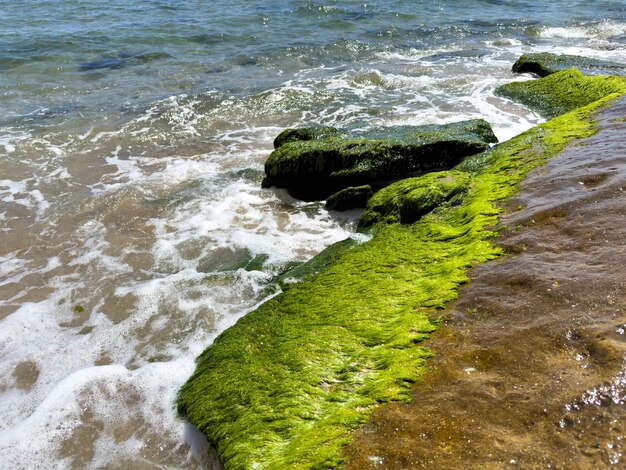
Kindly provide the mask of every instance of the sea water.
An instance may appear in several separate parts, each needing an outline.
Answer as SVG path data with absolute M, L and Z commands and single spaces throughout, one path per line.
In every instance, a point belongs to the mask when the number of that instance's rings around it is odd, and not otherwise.
M 194 370 L 194 359 L 222 331 L 261 302 L 273 277 L 291 263 L 307 260 L 328 245 L 353 235 L 356 213 L 328 213 L 321 202 L 297 202 L 281 190 L 260 188 L 264 161 L 272 150 L 272 139 L 285 127 L 318 124 L 358 129 L 384 125 L 444 123 L 473 118 L 486 118 L 503 141 L 542 121 L 540 117 L 524 107 L 493 95 L 498 84 L 531 78 L 511 74 L 510 66 L 521 53 L 543 51 L 578 54 L 626 62 L 626 7 L 622 1 L 515 1 L 511 0 L 435 1 L 252 1 L 0 0 L 0 381 L 0 468 L 207 468 L 215 465 L 201 436 L 175 414 L 175 393 Z

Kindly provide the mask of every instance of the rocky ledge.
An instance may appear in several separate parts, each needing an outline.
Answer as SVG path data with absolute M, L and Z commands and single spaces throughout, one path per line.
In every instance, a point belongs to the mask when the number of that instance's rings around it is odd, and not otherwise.
M 495 90 L 497 94 L 523 103 L 536 110 L 542 115 L 548 118 L 557 116 L 577 108 L 594 102 L 613 93 L 622 94 L 626 89 L 626 78 L 616 76 L 586 76 L 576 69 L 567 69 L 537 80 L 509 83 L 501 86 Z

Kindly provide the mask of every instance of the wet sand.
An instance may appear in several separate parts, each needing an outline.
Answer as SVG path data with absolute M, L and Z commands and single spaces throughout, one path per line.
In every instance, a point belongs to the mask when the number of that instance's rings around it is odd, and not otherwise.
M 414 390 L 414 399 L 411 405 L 395 404 L 378 409 L 347 450 L 349 469 L 549 468 L 578 469 L 625 468 L 626 462 L 626 248 L 626 98 L 597 114 L 599 132 L 589 139 L 575 142 L 544 167 L 534 171 L 524 182 L 517 197 L 507 203 L 507 211 L 501 222 L 506 228 L 497 242 L 505 249 L 507 256 L 474 269 L 471 283 L 460 291 L 459 301 L 444 313 L 445 321 L 427 345 L 436 353 L 429 375 Z

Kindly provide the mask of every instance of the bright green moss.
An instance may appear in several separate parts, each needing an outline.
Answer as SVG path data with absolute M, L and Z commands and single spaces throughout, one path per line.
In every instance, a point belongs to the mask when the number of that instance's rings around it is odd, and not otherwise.
M 348 238 L 329 246 L 313 258 L 304 263 L 295 266 L 277 278 L 275 283 L 282 287 L 286 284 L 291 284 L 296 282 L 310 279 L 326 269 L 330 266 L 342 255 L 358 243 L 354 238 Z
M 555 73 L 540 79 L 521 82 L 513 82 L 501 86 L 495 91 L 500 95 L 523 103 L 535 109 L 545 117 L 554 117 L 577 108 L 594 102 L 612 93 L 622 94 L 626 92 L 626 77 L 610 76 L 584 76 L 579 70 L 570 69 Z
M 402 180 L 382 189 L 370 199 L 364 212 L 359 221 L 359 228 L 369 227 L 377 222 L 394 223 L 394 222 L 409 223 L 414 221 L 446 202 L 453 202 L 461 197 L 469 189 L 470 179 L 469 173 L 452 171 L 430 173 L 421 177 L 409 178 Z
M 542 77 L 564 70 L 575 68 L 586 74 L 596 75 L 600 73 L 620 74 L 622 75 L 626 73 L 626 64 L 574 55 L 558 55 L 546 52 L 534 53 L 523 54 L 515 63 L 512 68 L 513 72 L 520 73 L 533 73 Z
M 323 270 L 314 269 L 301 283 L 285 285 L 285 292 L 269 300 L 219 336 L 198 359 L 196 372 L 180 390 L 177 409 L 215 444 L 226 469 L 288 469 L 337 468 L 342 463 L 342 448 L 351 441 L 351 432 L 365 422 L 375 406 L 392 401 L 410 401 L 410 386 L 424 374 L 431 353 L 420 344 L 436 328 L 430 314 L 456 298 L 459 286 L 467 281 L 468 268 L 501 255 L 501 250 L 490 241 L 496 235 L 487 228 L 498 224 L 500 202 L 511 196 L 526 173 L 563 149 L 569 140 L 590 136 L 594 131 L 589 115 L 611 96 L 585 107 L 556 118 L 484 153 L 465 160 L 456 170 L 468 172 L 466 193 L 457 205 L 442 205 L 412 224 L 375 224 L 370 241 L 356 245 L 346 243 L 326 254 L 331 257 Z

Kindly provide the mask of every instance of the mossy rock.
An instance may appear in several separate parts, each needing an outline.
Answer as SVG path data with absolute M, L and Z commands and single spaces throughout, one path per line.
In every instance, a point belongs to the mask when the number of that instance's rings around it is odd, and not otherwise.
M 545 117 L 551 118 L 594 102 L 613 93 L 626 93 L 626 77 L 610 76 L 585 76 L 575 68 L 554 73 L 546 77 L 535 80 L 508 83 L 495 89 L 497 94 L 523 103 L 536 110 Z
M 327 200 L 325 205 L 328 210 L 343 211 L 350 210 L 348 209 L 362 208 L 366 206 L 368 200 L 372 197 L 373 193 L 372 187 L 369 185 L 364 185 L 362 186 L 346 188 L 331 196 Z
M 319 140 L 340 135 L 337 128 L 325 126 L 311 126 L 313 127 L 295 128 L 290 128 L 283 131 L 274 139 L 273 144 L 275 149 L 276 149 L 287 143 L 292 142 L 302 141 Z
M 381 190 L 369 200 L 366 209 L 359 220 L 358 226 L 362 228 L 370 226 L 377 222 L 394 223 L 411 223 L 443 204 L 450 204 L 459 199 L 468 190 L 471 178 L 468 173 L 457 171 L 446 171 L 431 173 L 420 177 L 404 179 Z
M 502 250 L 492 243 L 496 234 L 489 229 L 498 223 L 503 201 L 515 193 L 517 186 L 527 173 L 560 152 L 572 139 L 589 137 L 594 131 L 591 113 L 609 99 L 619 96 L 615 93 L 585 107 L 560 116 L 486 152 L 469 157 L 454 171 L 469 173 L 472 182 L 456 204 L 437 208 L 411 224 L 374 224 L 370 241 L 352 246 L 339 246 L 322 256 L 330 255 L 299 282 L 287 285 L 283 293 L 271 299 L 227 329 L 198 358 L 196 371 L 178 393 L 178 410 L 214 443 L 225 469 L 287 469 L 340 468 L 344 448 L 376 407 L 391 401 L 411 401 L 413 383 L 424 376 L 429 353 L 423 342 L 437 326 L 432 314 L 454 300 L 461 284 L 468 282 L 467 271 L 476 264 L 501 256 Z
M 489 124 L 483 120 L 470 120 L 444 125 L 416 126 L 399 126 L 395 128 L 378 129 L 358 137 L 330 138 L 319 140 L 299 141 L 283 144 L 271 154 L 265 164 L 266 177 L 263 182 L 264 187 L 275 186 L 285 188 L 295 197 L 307 200 L 322 199 L 342 189 L 352 186 L 370 185 L 380 188 L 392 181 L 429 172 L 450 169 L 466 157 L 483 151 L 497 140 Z
M 603 74 L 622 75 L 626 75 L 626 64 L 574 55 L 560 55 L 544 52 L 542 53 L 531 53 L 523 54 L 515 63 L 512 68 L 513 72 L 520 73 L 533 73 L 540 77 L 544 77 L 563 70 L 574 68 L 579 70 L 586 75 L 599 75 Z

